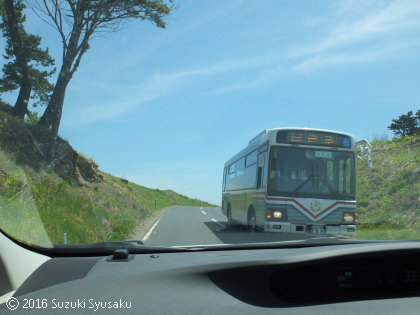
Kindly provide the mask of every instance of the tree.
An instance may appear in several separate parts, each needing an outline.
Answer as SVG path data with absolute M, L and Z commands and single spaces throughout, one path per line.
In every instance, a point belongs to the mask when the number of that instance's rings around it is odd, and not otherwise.
M 420 130 L 420 110 L 418 110 L 414 116 L 412 111 L 409 111 L 406 115 L 402 115 L 397 119 L 393 119 L 392 121 L 393 123 L 387 128 L 393 131 L 395 135 L 404 137 L 405 136 L 414 135 L 419 134 Z
M 31 93 L 32 84 L 27 63 L 28 59 L 23 49 L 23 45 L 19 33 L 19 24 L 14 3 L 13 0 L 3 0 L 4 10 L 3 21 L 6 31 L 6 35 L 10 40 L 11 47 L 16 58 L 16 75 L 19 76 L 21 88 L 14 108 L 14 112 L 16 116 L 23 118 L 27 110 L 29 98 Z M 18 7 L 22 3 L 17 3 Z
M 52 146 L 55 143 L 60 123 L 66 90 L 67 86 L 78 67 L 83 56 L 89 47 L 89 42 L 94 36 L 119 30 L 124 23 L 133 20 L 147 20 L 161 28 L 165 27 L 164 17 L 168 15 L 174 7 L 171 0 L 131 0 L 124 1 L 116 0 L 53 0 L 49 1 L 43 0 L 34 0 L 30 5 L 38 15 L 41 18 L 58 32 L 62 43 L 62 65 L 49 103 L 41 119 L 40 123 L 52 131 Z
M 52 91 L 54 86 L 47 80 L 55 71 L 55 69 L 50 70 L 40 69 L 49 67 L 54 65 L 54 60 L 49 54 L 48 49 L 40 49 L 41 38 L 35 35 L 29 34 L 25 31 L 23 24 L 26 18 L 23 12 L 25 6 L 22 1 L 4 0 L 0 0 L 0 12 L 2 19 L 0 26 L 3 35 L 6 39 L 6 45 L 4 58 L 10 61 L 3 66 L 3 78 L 0 79 L 0 93 L 8 92 L 20 88 L 19 93 L 14 109 L 14 114 L 19 117 L 23 118 L 25 113 L 29 113 L 28 108 L 30 98 L 36 100 L 33 106 L 35 107 L 39 104 L 47 104 L 49 99 L 49 95 Z

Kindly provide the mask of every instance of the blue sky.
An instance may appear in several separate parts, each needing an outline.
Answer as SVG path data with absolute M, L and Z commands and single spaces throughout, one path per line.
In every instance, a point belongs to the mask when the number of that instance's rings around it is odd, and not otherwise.
M 177 0 L 178 9 L 166 19 L 167 29 L 159 29 L 147 22 L 132 22 L 116 33 L 94 39 L 67 91 L 60 133 L 79 151 L 95 159 L 102 170 L 152 188 L 169 189 L 220 205 L 223 163 L 244 147 L 251 138 L 266 128 L 290 126 L 324 128 L 352 133 L 357 139 L 393 136 L 386 128 L 393 118 L 420 107 L 420 0 L 383 1 L 265 1 L 235 0 L 227 1 Z M 57 32 L 28 11 L 27 30 L 43 37 L 43 46 L 48 47 L 60 66 L 61 47 Z

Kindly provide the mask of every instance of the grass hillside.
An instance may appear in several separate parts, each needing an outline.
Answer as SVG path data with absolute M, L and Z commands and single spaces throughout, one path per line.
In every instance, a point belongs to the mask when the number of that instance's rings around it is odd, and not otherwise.
M 420 139 L 413 137 L 405 137 L 403 138 L 395 138 L 391 141 L 375 141 L 371 143 L 373 147 L 373 169 L 368 169 L 366 161 L 358 160 L 356 165 L 357 173 L 357 210 L 360 216 L 357 238 L 379 239 L 414 238 L 420 238 L 420 227 L 419 223 L 420 215 Z
M 59 139 L 57 146 L 57 159 L 47 163 L 45 158 L 48 145 L 48 131 L 17 119 L 10 115 L 10 106 L 0 103 L 0 229 L 24 242 L 38 244 L 62 243 L 65 232 L 69 243 L 84 243 L 127 239 L 140 222 L 162 208 L 175 205 L 200 206 L 212 206 L 205 202 L 189 198 L 169 190 L 151 189 L 128 182 L 100 171 L 97 163 L 77 152 L 64 139 Z M 366 161 L 356 160 L 357 178 L 357 210 L 360 216 L 356 238 L 369 239 L 393 239 L 420 238 L 420 160 L 420 141 L 414 138 L 407 137 L 390 141 L 373 141 L 373 169 L 368 169 Z
M 206 202 L 186 197 L 169 190 L 150 189 L 121 179 L 100 171 L 96 163 L 73 150 L 69 144 L 60 138 L 58 146 L 60 159 L 47 163 L 45 158 L 47 149 L 45 139 L 48 132 L 9 115 L 10 108 L 4 104 L 0 104 L 0 229 L 23 242 L 36 244 L 63 243 L 64 233 L 67 234 L 68 243 L 83 243 L 126 239 L 140 222 L 160 209 L 175 205 L 198 206 L 212 206 Z

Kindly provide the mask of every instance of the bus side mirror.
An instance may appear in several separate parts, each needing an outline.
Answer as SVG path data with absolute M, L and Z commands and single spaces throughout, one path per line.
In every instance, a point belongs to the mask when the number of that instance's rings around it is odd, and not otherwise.
M 356 147 L 359 148 L 360 148 L 361 153 L 360 155 L 356 155 L 358 158 L 362 160 L 367 157 L 367 159 L 368 167 L 371 168 L 373 167 L 372 160 L 372 147 L 370 143 L 366 140 L 361 140 L 356 142 Z
M 259 155 L 258 160 L 258 167 L 262 167 L 260 168 L 264 167 L 265 161 L 265 154 L 263 153 Z

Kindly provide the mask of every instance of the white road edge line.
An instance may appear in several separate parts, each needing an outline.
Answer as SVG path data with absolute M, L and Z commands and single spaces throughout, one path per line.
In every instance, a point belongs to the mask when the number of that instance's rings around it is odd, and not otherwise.
M 220 226 L 224 228 L 225 228 L 225 225 L 214 219 L 211 219 L 212 221 L 216 223 Z
M 153 231 L 154 229 L 158 224 L 160 220 L 160 218 L 150 229 L 143 238 L 142 241 L 143 242 L 147 240 Z
M 202 213 L 206 215 L 208 214 L 204 211 L 202 210 L 201 210 Z

